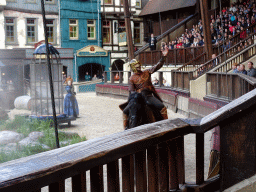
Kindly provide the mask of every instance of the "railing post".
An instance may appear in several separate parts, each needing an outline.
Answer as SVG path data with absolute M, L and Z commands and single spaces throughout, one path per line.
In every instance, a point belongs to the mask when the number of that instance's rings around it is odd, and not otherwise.
M 54 183 L 50 184 L 49 187 L 49 192 L 65 192 L 65 180 L 61 180 L 61 181 Z
M 108 72 L 104 71 L 104 83 L 107 83 L 108 77 L 107 78 L 107 73 Z
M 72 192 L 85 192 L 86 190 L 86 172 L 82 173 L 78 175 L 72 177 Z
M 204 133 L 196 133 L 196 184 L 199 185 L 203 183 L 204 181 Z
M 122 158 L 122 184 L 123 192 L 134 192 L 134 157 L 133 155 L 129 155 Z
M 115 83 L 114 82 L 114 72 L 112 71 L 110 71 L 111 84 Z
M 123 72 L 119 72 L 119 84 L 122 84 L 123 82 Z
M 95 167 L 90 170 L 90 183 L 91 191 L 104 192 L 103 175 L 103 167 L 102 165 L 100 166 Z
M 169 159 L 169 155 L 167 146 L 169 142 L 165 142 L 158 145 L 159 154 L 158 156 L 159 168 L 159 191 L 161 191 L 168 192 L 169 190 L 169 163 L 168 165 Z
M 152 147 L 147 150 L 147 154 L 148 170 L 148 192 L 157 192 L 159 188 L 158 183 L 158 171 L 159 173 L 158 166 L 158 151 L 157 146 L 153 146 L 155 147 Z
M 162 87 L 163 85 L 163 72 L 158 72 L 159 74 L 159 86 Z
M 146 165 L 146 153 L 147 152 L 143 151 L 135 154 L 135 169 L 136 187 L 136 191 L 142 192 L 147 191 L 147 181 L 146 172 L 147 174 Z
M 170 183 L 169 184 L 170 192 L 179 190 L 179 186 L 178 171 L 176 155 L 177 155 L 177 144 L 175 140 L 171 140 L 173 141 L 168 142 L 168 154 L 167 154 L 169 158 L 169 179 Z
M 111 192 L 119 192 L 120 190 L 119 177 L 118 160 L 111 162 L 107 164 L 107 179 L 108 191 Z

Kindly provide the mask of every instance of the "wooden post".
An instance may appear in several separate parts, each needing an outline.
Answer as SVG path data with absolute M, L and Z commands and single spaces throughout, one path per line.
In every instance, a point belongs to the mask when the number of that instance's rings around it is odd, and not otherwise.
M 129 60 L 133 59 L 134 57 L 134 52 L 132 36 L 131 27 L 130 17 L 131 17 L 129 10 L 129 7 L 128 0 L 124 0 L 124 12 L 125 22 L 126 30 L 127 40 L 128 50 L 128 54 Z
M 212 53 L 213 52 L 212 49 L 211 35 L 210 28 L 209 16 L 208 11 L 208 7 L 207 0 L 200 0 L 200 3 L 201 15 L 203 27 L 204 39 L 205 46 L 204 46 L 207 56 L 208 59 L 211 59 Z

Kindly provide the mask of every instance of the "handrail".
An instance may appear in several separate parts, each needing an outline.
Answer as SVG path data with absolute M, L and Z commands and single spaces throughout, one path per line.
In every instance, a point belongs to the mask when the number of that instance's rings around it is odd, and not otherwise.
M 236 73 L 213 72 L 208 72 L 206 75 L 207 79 L 207 89 L 207 93 L 205 98 L 209 99 L 220 100 L 225 102 L 229 102 L 240 97 L 241 96 L 256 88 L 256 78 L 248 76 L 244 74 Z
M 194 14 L 189 16 L 185 19 L 168 30 L 162 34 L 160 35 L 156 38 L 157 40 L 158 41 L 162 39 L 170 33 L 176 30 L 176 29 L 184 24 L 191 19 L 197 16 L 198 13 L 196 13 Z M 149 45 L 148 43 L 145 45 L 133 54 L 135 55 L 133 56 L 137 56 L 140 52 L 145 51 L 148 47 L 149 49 Z
M 158 181 L 161 182 L 161 186 L 170 184 L 171 190 L 178 189 L 180 183 L 185 188 L 194 188 L 194 190 L 201 188 L 202 191 L 215 191 L 221 188 L 224 189 L 235 183 L 242 181 L 238 174 L 228 174 L 229 182 L 223 171 L 231 169 L 232 164 L 228 164 L 226 158 L 222 159 L 222 168 L 220 173 L 222 181 L 217 184 L 219 177 L 216 177 L 212 182 L 204 181 L 203 175 L 204 175 L 204 133 L 221 124 L 221 143 L 230 138 L 228 130 L 237 131 L 233 126 L 237 124 L 244 130 L 247 126 L 247 121 L 243 120 L 250 114 L 255 115 L 256 111 L 256 90 L 253 90 L 238 99 L 201 119 L 180 119 L 166 120 L 150 124 L 143 125 L 132 129 L 68 146 L 8 162 L 4 163 L 0 165 L 0 188 L 1 192 L 17 191 L 21 192 L 26 191 L 38 191 L 43 187 L 49 185 L 50 191 L 63 191 L 59 189 L 64 185 L 65 178 L 72 177 L 72 189 L 75 191 L 81 191 L 85 189 L 86 183 L 85 171 L 90 170 L 91 189 L 96 189 L 103 188 L 102 165 L 107 164 L 107 171 L 108 191 L 119 191 L 119 178 L 118 159 L 122 158 L 122 172 L 121 176 L 124 188 L 123 191 L 130 189 L 134 187 L 134 181 L 131 177 L 134 166 L 136 171 L 136 186 L 137 190 L 144 190 L 148 188 L 152 191 L 157 191 L 158 187 Z M 189 185 L 185 183 L 184 176 L 184 135 L 196 133 L 196 185 Z M 237 161 L 236 156 L 237 152 L 232 147 L 231 152 L 227 151 L 231 146 L 221 145 L 223 150 L 220 151 L 223 157 L 228 157 L 233 156 L 236 163 L 236 171 L 243 171 L 244 178 L 252 174 L 245 169 L 245 165 L 251 170 L 251 165 L 244 164 L 244 161 Z M 255 162 L 255 159 L 250 160 L 244 152 L 241 160 L 245 160 Z M 238 133 L 235 143 L 236 147 L 240 146 L 240 138 Z M 248 144 L 245 148 L 239 147 L 238 155 L 248 149 Z M 162 171 L 156 172 L 158 162 Z M 153 182 L 139 182 L 147 178 Z M 235 124 L 228 124 L 224 123 L 228 120 Z M 251 130 L 255 130 L 255 124 L 252 124 Z M 243 114 L 243 118 L 237 118 L 239 114 Z M 170 179 L 170 183 L 167 174 L 172 173 Z M 170 166 L 166 167 L 164 163 L 166 161 Z M 145 174 L 144 169 L 148 171 L 148 177 Z M 202 190 L 205 186 L 208 190 Z M 244 134 L 242 139 L 246 138 Z M 249 139 L 255 139 L 253 136 Z M 208 186 L 212 184 L 213 188 Z M 247 133 L 247 128 L 246 131 L 241 133 Z M 163 176 L 165 180 L 161 180 Z M 170 190 L 168 186 L 166 189 Z
M 236 58 L 243 54 L 247 51 L 252 47 L 256 45 L 253 44 L 249 46 L 244 50 L 243 50 L 237 54 L 236 54 L 241 42 L 244 42 L 248 40 L 249 39 L 251 39 L 252 42 L 254 39 L 254 34 L 251 35 L 242 41 L 233 46 L 217 56 L 215 59 L 212 59 L 208 61 L 204 64 L 197 68 L 193 71 L 193 76 L 195 79 L 201 76 L 210 70 L 214 68 L 216 70 L 221 67 L 217 67 L 216 69 L 216 66 L 222 66 L 223 68 L 223 65 L 219 65 L 229 58 L 232 59 L 230 58 L 236 57 Z M 217 64 L 213 64 L 213 62 L 216 58 L 218 59 L 218 63 Z M 251 55 L 249 54 L 247 55 L 251 57 L 253 55 Z M 230 70 L 232 66 L 228 69 L 226 70 Z M 238 64 L 240 63 L 239 61 Z M 248 59 L 247 57 L 246 59 Z M 244 59 L 243 60 L 244 62 Z
M 182 48 L 174 49 L 170 49 L 166 59 L 166 63 L 167 63 L 170 65 L 182 65 L 187 62 L 192 60 L 200 55 L 204 51 L 204 47 L 203 46 L 199 46 L 197 47 Z M 161 58 L 162 52 L 159 50 L 156 50 L 152 51 L 146 51 L 139 53 L 138 60 L 139 58 L 140 62 L 146 65 L 151 65 L 156 63 Z
M 202 58 L 203 57 L 204 57 L 203 60 L 205 61 L 206 52 L 204 52 L 192 60 L 182 66 L 175 70 L 180 71 L 187 71 L 186 68 L 187 70 L 189 65 L 193 65 L 195 71 L 195 64 L 191 64 L 198 60 Z M 204 61 L 203 63 L 205 63 Z

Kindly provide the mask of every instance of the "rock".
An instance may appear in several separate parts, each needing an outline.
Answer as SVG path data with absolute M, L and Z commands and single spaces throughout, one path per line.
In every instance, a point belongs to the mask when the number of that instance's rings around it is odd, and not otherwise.
M 44 136 L 44 133 L 43 132 L 39 132 L 35 131 L 36 132 L 31 132 L 28 136 L 31 140 L 36 141 L 40 138 Z
M 34 145 L 40 142 L 37 142 L 37 141 L 30 138 L 31 137 L 27 137 L 25 138 L 18 142 L 20 143 L 17 143 L 21 146 L 26 146 L 32 144 L 30 145 Z
M 19 142 L 23 137 L 23 135 L 15 132 L 13 131 L 0 131 L 0 145 L 11 143 Z
M 22 140 L 18 143 L 20 147 L 24 147 L 29 146 L 33 147 L 37 146 L 41 146 L 45 149 L 51 149 L 50 147 L 44 144 L 41 144 L 40 142 L 32 140 L 30 137 L 26 137 L 26 138 Z

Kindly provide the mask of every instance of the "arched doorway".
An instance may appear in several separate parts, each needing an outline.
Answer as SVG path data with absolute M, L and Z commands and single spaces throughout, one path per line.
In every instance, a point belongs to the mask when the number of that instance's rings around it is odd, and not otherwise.
M 111 67 L 113 68 L 110 70 L 115 71 L 123 71 L 123 67 L 124 61 L 119 59 L 120 60 L 115 60 L 112 65 Z
M 78 75 L 79 81 L 84 81 L 85 79 L 85 75 L 87 71 L 88 73 L 91 77 L 91 78 L 96 74 L 98 78 L 102 78 L 102 75 L 105 69 L 105 66 L 95 63 L 89 63 L 78 67 Z

